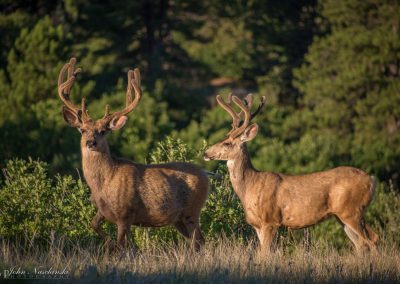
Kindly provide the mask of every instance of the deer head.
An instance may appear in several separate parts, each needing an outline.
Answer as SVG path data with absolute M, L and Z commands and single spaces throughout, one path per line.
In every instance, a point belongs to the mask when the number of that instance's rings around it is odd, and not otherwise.
M 233 160 L 244 144 L 244 143 L 253 139 L 257 135 L 258 129 L 258 125 L 254 123 L 250 125 L 251 120 L 259 113 L 265 103 L 265 97 L 263 96 L 257 109 L 252 113 L 250 112 L 253 101 L 253 97 L 250 93 L 242 102 L 238 97 L 229 95 L 228 102 L 225 102 L 220 95 L 216 97 L 218 104 L 231 115 L 233 121 L 232 124 L 232 128 L 224 139 L 207 149 L 204 155 L 204 159 L 207 161 L 212 160 Z M 231 105 L 232 101 L 241 109 L 241 113 L 236 113 L 236 112 Z
M 77 74 L 81 72 L 80 68 L 75 69 L 76 59 L 72 57 L 69 62 L 63 66 L 60 72 L 58 80 L 58 94 L 64 105 L 62 109 L 64 119 L 69 125 L 78 129 L 81 134 L 81 148 L 85 147 L 91 151 L 104 152 L 108 150 L 107 142 L 105 137 L 108 132 L 122 128 L 127 120 L 127 114 L 135 108 L 141 99 L 141 86 L 140 73 L 137 68 L 128 72 L 128 83 L 126 95 L 126 107 L 119 111 L 110 114 L 109 105 L 106 105 L 104 115 L 101 119 L 93 120 L 89 115 L 85 105 L 85 98 L 82 99 L 80 108 L 73 104 L 70 99 L 70 93 L 72 86 L 75 81 Z M 135 92 L 135 97 L 133 100 L 132 95 L 133 89 Z M 67 78 L 64 82 L 65 76 L 67 72 Z

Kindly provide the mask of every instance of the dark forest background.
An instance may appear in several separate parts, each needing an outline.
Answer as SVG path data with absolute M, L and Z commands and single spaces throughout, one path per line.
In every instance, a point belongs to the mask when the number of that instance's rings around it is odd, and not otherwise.
M 257 119 L 261 131 L 250 147 L 254 163 L 259 169 L 296 173 L 304 173 L 344 165 L 360 167 L 383 180 L 399 183 L 400 143 L 400 8 L 397 0 L 253 1 L 194 1 L 184 0 L 100 1 L 67 0 L 63 1 L 17 1 L 1 0 L 0 5 L 1 52 L 0 57 L 0 160 L 2 167 L 9 158 L 38 158 L 49 163 L 53 172 L 76 173 L 75 168 L 80 168 L 79 133 L 66 125 L 61 116 L 61 103 L 57 95 L 57 78 L 60 67 L 74 55 L 83 71 L 72 91 L 73 99 L 78 103 L 83 95 L 87 100 L 91 115 L 101 117 L 105 103 L 110 103 L 113 111 L 123 106 L 127 69 L 137 67 L 142 71 L 144 94 L 141 104 L 129 117 L 128 126 L 110 137 L 112 152 L 142 163 L 148 162 L 152 149 L 168 135 L 179 138 L 192 149 L 200 149 L 205 141 L 210 144 L 223 137 L 229 129 L 230 117 L 215 105 L 215 95 L 233 93 L 241 97 L 252 91 L 256 104 L 260 95 L 267 96 L 267 107 Z M 215 164 L 202 164 L 212 170 Z

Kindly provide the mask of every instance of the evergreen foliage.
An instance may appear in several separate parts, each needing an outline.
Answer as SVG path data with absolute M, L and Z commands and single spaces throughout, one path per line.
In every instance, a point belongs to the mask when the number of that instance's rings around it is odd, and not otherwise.
M 303 132 L 312 133 L 313 136 L 322 136 L 328 133 L 340 137 L 337 146 L 337 153 L 342 156 L 341 161 L 346 162 L 378 174 L 383 178 L 397 177 L 400 160 L 400 150 L 398 146 L 400 141 L 400 94 L 399 66 L 400 58 L 399 25 L 400 21 L 398 10 L 399 6 L 393 1 L 321 1 L 321 14 L 329 24 L 330 30 L 328 35 L 314 40 L 305 59 L 303 66 L 296 71 L 296 85 L 304 95 L 300 102 L 305 106 L 297 115 Z

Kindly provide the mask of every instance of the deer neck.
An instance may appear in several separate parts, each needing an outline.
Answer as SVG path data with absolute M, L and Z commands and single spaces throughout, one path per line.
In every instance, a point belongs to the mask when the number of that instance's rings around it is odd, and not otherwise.
M 92 191 L 99 191 L 102 189 L 103 185 L 110 175 L 112 175 L 114 167 L 114 161 L 110 153 L 108 145 L 101 151 L 93 151 L 89 150 L 86 146 L 81 146 L 82 154 L 82 162 L 83 172 L 85 179 L 89 186 Z
M 246 192 L 246 181 L 255 171 L 251 162 L 246 145 L 243 143 L 239 152 L 233 160 L 228 160 L 227 163 L 228 169 L 230 176 L 231 183 L 235 192 L 242 201 Z

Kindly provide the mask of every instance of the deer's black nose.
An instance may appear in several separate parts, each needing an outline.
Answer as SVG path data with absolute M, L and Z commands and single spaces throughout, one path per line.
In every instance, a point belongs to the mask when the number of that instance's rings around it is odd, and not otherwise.
M 86 142 L 86 146 L 89 148 L 92 148 L 96 146 L 97 144 L 95 140 L 90 140 Z

